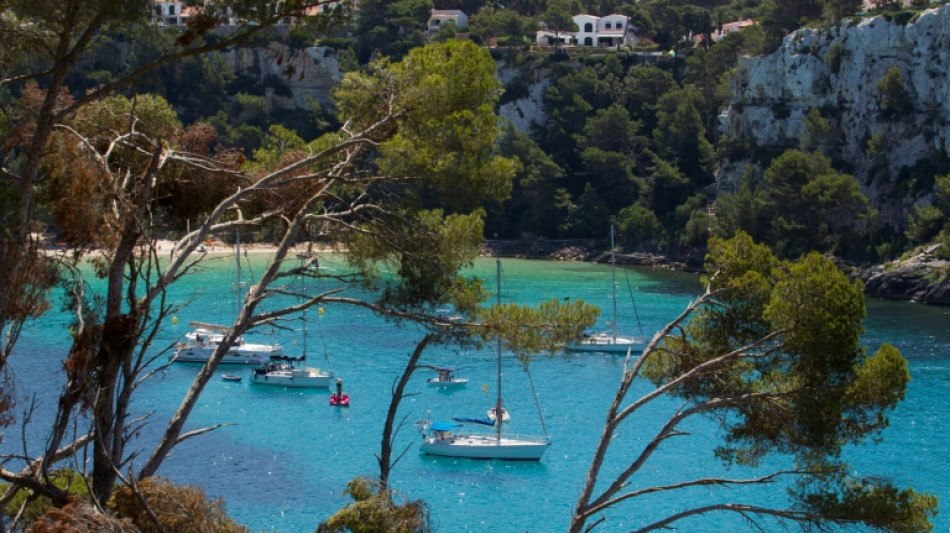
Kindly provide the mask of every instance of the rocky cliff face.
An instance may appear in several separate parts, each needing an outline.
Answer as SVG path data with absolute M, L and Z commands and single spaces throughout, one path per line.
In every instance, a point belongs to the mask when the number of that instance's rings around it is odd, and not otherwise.
M 927 202 L 932 191 L 934 169 L 944 168 L 950 148 L 950 5 L 902 19 L 877 17 L 848 23 L 826 30 L 802 29 L 786 37 L 778 51 L 768 56 L 743 58 L 734 79 L 730 105 L 722 117 L 724 139 L 738 147 L 739 157 L 725 161 L 720 170 L 721 191 L 733 189 L 745 168 L 758 170 L 752 154 L 799 147 L 808 132 L 804 118 L 812 109 L 818 109 L 831 127 L 831 134 L 819 142 L 822 150 L 859 179 L 862 189 L 880 211 L 884 222 L 900 229 L 913 203 Z M 878 83 L 896 66 L 903 84 L 900 102 L 886 102 Z M 900 113 L 886 111 L 897 103 Z
M 295 50 L 277 42 L 273 42 L 266 47 L 233 47 L 219 53 L 234 72 L 256 78 L 263 84 L 267 76 L 276 76 L 290 91 L 290 96 L 279 96 L 270 91 L 267 96 L 269 107 L 276 109 L 310 109 L 307 100 L 311 98 L 318 101 L 325 107 L 331 107 L 330 91 L 341 82 L 343 74 L 338 61 L 336 50 L 326 47 L 312 47 L 301 50 Z

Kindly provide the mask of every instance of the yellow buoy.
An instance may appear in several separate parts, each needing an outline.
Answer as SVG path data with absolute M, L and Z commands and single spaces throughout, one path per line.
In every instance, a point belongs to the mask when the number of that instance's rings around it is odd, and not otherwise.
M 69 329 L 70 334 L 71 336 L 75 336 L 76 334 L 76 329 L 74 326 L 70 326 Z
M 173 316 L 172 319 L 172 323 L 173 325 L 177 325 L 178 321 L 177 316 Z
M 318 311 L 320 315 L 324 314 L 324 308 L 320 307 Z

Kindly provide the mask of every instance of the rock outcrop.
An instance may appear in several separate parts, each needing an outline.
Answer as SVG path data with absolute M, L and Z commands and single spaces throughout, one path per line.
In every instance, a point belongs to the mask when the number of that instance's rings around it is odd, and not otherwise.
M 931 304 L 950 305 L 950 261 L 942 260 L 934 257 L 935 245 L 912 257 L 867 269 L 853 274 L 865 281 L 865 293 L 872 296 L 890 299 L 900 299 Z
M 236 73 L 258 79 L 263 86 L 269 76 L 278 79 L 289 89 L 289 94 L 279 95 L 272 91 L 267 92 L 267 105 L 272 109 L 293 109 L 306 110 L 311 109 L 308 100 L 312 99 L 329 109 L 332 105 L 330 93 L 342 80 L 343 73 L 340 67 L 336 50 L 328 47 L 311 47 L 304 49 L 294 49 L 274 41 L 265 47 L 235 46 L 219 52 L 229 67 Z
M 808 134 L 805 117 L 816 108 L 831 128 L 828 137 L 811 139 L 842 168 L 856 176 L 864 192 L 881 212 L 882 222 L 900 230 L 910 209 L 915 203 L 928 202 L 933 189 L 933 169 L 946 166 L 950 145 L 950 5 L 911 15 L 903 13 L 892 16 L 843 21 L 840 26 L 824 30 L 803 28 L 785 37 L 779 50 L 769 56 L 742 58 L 732 85 L 731 103 L 721 118 L 724 137 L 740 156 L 726 161 L 719 170 L 720 190 L 733 190 L 745 169 L 763 170 L 755 166 L 755 154 L 800 147 Z M 898 69 L 900 82 L 889 95 L 878 86 L 891 69 Z

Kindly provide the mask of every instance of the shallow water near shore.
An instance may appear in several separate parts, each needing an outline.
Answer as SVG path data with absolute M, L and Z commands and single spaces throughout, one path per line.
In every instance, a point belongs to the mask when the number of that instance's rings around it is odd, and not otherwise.
M 421 333 L 411 328 L 398 328 L 363 309 L 334 306 L 309 314 L 308 365 L 326 367 L 324 351 L 352 400 L 350 408 L 329 407 L 327 390 L 293 390 L 248 384 L 248 367 L 219 368 L 218 372 L 245 376 L 240 383 L 214 378 L 208 385 L 185 430 L 224 423 L 229 425 L 180 444 L 158 473 L 177 482 L 202 485 L 210 497 L 224 497 L 229 515 L 253 531 L 308 532 L 351 500 L 342 494 L 349 479 L 379 474 L 375 458 L 392 388 Z M 436 347 L 426 351 L 421 364 L 454 366 L 471 383 L 451 393 L 427 387 L 425 370 L 414 375 L 399 413 L 406 418 L 396 438 L 395 453 L 400 456 L 390 481 L 403 499 L 422 499 L 429 505 L 434 531 L 565 532 L 624 365 L 623 356 L 592 354 L 550 354 L 531 361 L 530 376 L 511 357 L 504 360 L 503 393 L 514 433 L 550 434 L 554 443 L 538 464 L 450 459 L 420 455 L 414 422 L 427 417 L 482 416 L 495 398 L 495 354 L 490 350 L 463 350 Z M 950 309 L 869 299 L 865 341 L 872 352 L 885 340 L 897 346 L 909 361 L 912 378 L 905 401 L 894 412 L 882 443 L 848 451 L 856 475 L 880 475 L 950 501 L 950 462 L 945 458 L 950 432 Z M 533 304 L 552 298 L 583 299 L 604 309 L 597 329 L 607 329 L 611 311 L 610 266 L 581 263 L 503 259 L 503 301 Z M 36 393 L 37 407 L 26 437 L 28 455 L 36 455 L 44 443 L 44 431 L 55 406 L 58 392 L 42 388 L 58 380 L 69 343 L 69 315 L 53 311 L 25 330 L 12 358 L 21 394 Z M 637 317 L 648 336 L 678 315 L 700 290 L 697 276 L 654 269 L 617 269 L 620 333 L 637 334 Z M 688 424 L 690 435 L 668 440 L 631 484 L 637 488 L 713 475 L 748 477 L 752 471 L 723 469 L 710 455 L 717 431 L 709 422 L 698 421 Z M 783 487 L 771 486 L 716 491 L 703 489 L 657 495 L 606 512 L 607 520 L 597 531 L 628 531 L 689 507 L 729 501 L 780 506 L 784 501 Z M 234 318 L 232 263 L 221 261 L 173 286 L 171 300 L 188 306 L 175 313 L 178 323 L 164 330 L 158 344 L 171 345 L 187 331 L 189 320 L 228 323 Z M 140 387 L 135 405 L 137 414 L 153 413 L 135 445 L 147 454 L 197 372 L 198 365 L 174 364 Z M 662 401 L 624 425 L 604 474 L 618 472 L 621 458 L 637 452 L 678 404 Z M 720 513 L 677 523 L 681 532 L 751 531 L 742 517 Z M 280 342 L 291 356 L 303 350 L 299 323 L 287 323 L 286 328 L 249 333 L 248 342 Z M 472 271 L 494 288 L 494 259 L 480 259 Z M 22 452 L 22 440 L 8 427 L 0 447 L 5 453 Z M 934 521 L 936 531 L 950 532 L 950 514 L 941 514 Z M 343 268 L 330 256 L 320 256 L 323 268 Z M 540 423 L 531 390 L 532 381 L 544 419 Z M 250 256 L 251 276 L 265 258 Z M 639 383 L 635 392 L 649 391 L 649 383 Z M 777 457 L 768 466 L 788 466 Z

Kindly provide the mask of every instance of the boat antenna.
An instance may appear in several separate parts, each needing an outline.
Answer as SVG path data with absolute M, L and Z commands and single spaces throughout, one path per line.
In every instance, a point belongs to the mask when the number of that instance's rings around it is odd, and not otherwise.
M 640 334 L 642 336 L 644 335 L 636 304 L 632 290 L 627 269 L 624 269 L 628 292 L 632 303 L 635 314 L 635 316 Z

